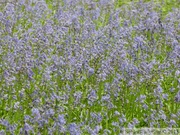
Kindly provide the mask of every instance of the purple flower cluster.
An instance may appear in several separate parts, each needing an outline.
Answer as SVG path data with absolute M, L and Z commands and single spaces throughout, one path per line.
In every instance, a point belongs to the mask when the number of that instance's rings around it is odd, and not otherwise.
M 175 8 L 164 17 L 161 13 L 161 5 L 153 2 L 144 2 L 130 3 L 117 9 L 115 1 L 101 0 L 92 1 L 90 0 L 66 0 L 49 3 L 43 0 L 39 1 L 29 0 L 18 0 L 15 2 L 10 2 L 0 5 L 0 95 L 0 134 L 69 134 L 74 135 L 89 134 L 93 135 L 102 134 L 113 134 L 120 133 L 121 128 L 150 127 L 154 128 L 173 127 L 179 127 L 180 105 L 180 31 L 180 9 Z

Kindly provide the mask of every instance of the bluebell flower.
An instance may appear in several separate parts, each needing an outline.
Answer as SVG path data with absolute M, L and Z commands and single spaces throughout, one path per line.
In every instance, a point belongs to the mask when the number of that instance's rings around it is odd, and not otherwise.
M 135 128 L 135 124 L 134 126 L 133 123 L 129 122 L 128 124 L 128 128 L 131 129 Z
M 175 102 L 180 102 L 180 91 L 178 91 L 175 97 Z
M 97 94 L 96 90 L 91 90 L 89 94 L 88 95 L 88 99 L 91 103 L 92 102 L 96 101 L 98 97 L 97 98 Z
M 68 130 L 69 131 L 71 135 L 81 135 L 81 132 L 78 126 L 79 125 L 74 124 L 76 123 L 71 123 L 70 125 L 69 123 Z
M 66 124 L 66 119 L 65 121 L 64 115 L 60 115 L 59 114 L 58 119 L 59 124 L 63 125 Z
M 33 127 L 27 123 L 25 123 L 24 126 L 24 130 L 25 134 L 29 134 L 30 132 L 34 132 Z
M 6 135 L 6 134 L 5 130 L 1 129 L 3 130 L 0 130 L 0 135 Z
M 177 78 L 180 74 L 180 71 L 178 69 L 175 73 L 175 75 Z
M 88 73 L 88 77 L 92 76 L 95 72 L 93 68 L 89 68 Z
M 173 126 L 177 126 L 177 124 L 175 120 L 171 119 L 169 122 L 169 127 L 172 128 Z
M 54 113 L 54 109 L 50 108 L 52 109 L 48 109 L 46 112 L 46 114 L 49 118 L 50 117 L 54 116 L 55 112 Z
M 38 109 L 36 108 L 32 108 L 32 114 L 35 118 L 37 120 L 41 118 L 41 115 Z

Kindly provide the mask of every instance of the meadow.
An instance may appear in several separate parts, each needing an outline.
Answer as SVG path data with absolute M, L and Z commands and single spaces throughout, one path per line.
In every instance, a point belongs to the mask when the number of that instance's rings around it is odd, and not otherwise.
M 118 135 L 123 134 L 123 129 L 127 128 L 130 130 L 144 128 L 180 128 L 180 20 L 180 0 L 166 0 L 162 1 L 154 0 L 136 0 L 132 1 L 128 0 L 59 0 L 15 0 L 13 1 L 0 3 L 0 135 L 61 135 Z

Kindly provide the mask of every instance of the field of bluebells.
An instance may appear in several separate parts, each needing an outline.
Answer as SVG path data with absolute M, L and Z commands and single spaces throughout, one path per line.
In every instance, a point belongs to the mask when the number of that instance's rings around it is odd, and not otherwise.
M 6 3 L 0 3 L 0 113 L 0 135 L 11 134 L 24 134 L 53 135 L 57 134 L 72 135 L 119 135 L 123 128 L 176 128 L 180 127 L 180 21 L 180 10 L 178 1 L 174 1 L 174 7 L 167 8 L 163 2 L 129 2 L 125 4 L 117 0 L 112 1 L 106 0 L 67 0 L 47 1 L 15 0 L 17 1 Z

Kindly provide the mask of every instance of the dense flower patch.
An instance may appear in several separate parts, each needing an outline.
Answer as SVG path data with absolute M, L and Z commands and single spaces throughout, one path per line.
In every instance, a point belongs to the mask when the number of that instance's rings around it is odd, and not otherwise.
M 180 8 L 175 8 L 165 16 L 162 13 L 160 4 L 151 2 L 143 2 L 131 3 L 117 8 L 116 1 L 102 0 L 97 1 L 85 0 L 67 0 L 50 3 L 45 3 L 48 1 L 31 1 L 19 0 L 15 2 L 8 3 L 1 8 L 0 15 L 0 134 L 69 134 L 73 135 L 88 134 L 94 135 L 99 134 L 119 134 L 123 128 L 140 128 L 144 127 L 153 128 L 178 128 L 180 125 L 180 18 Z

